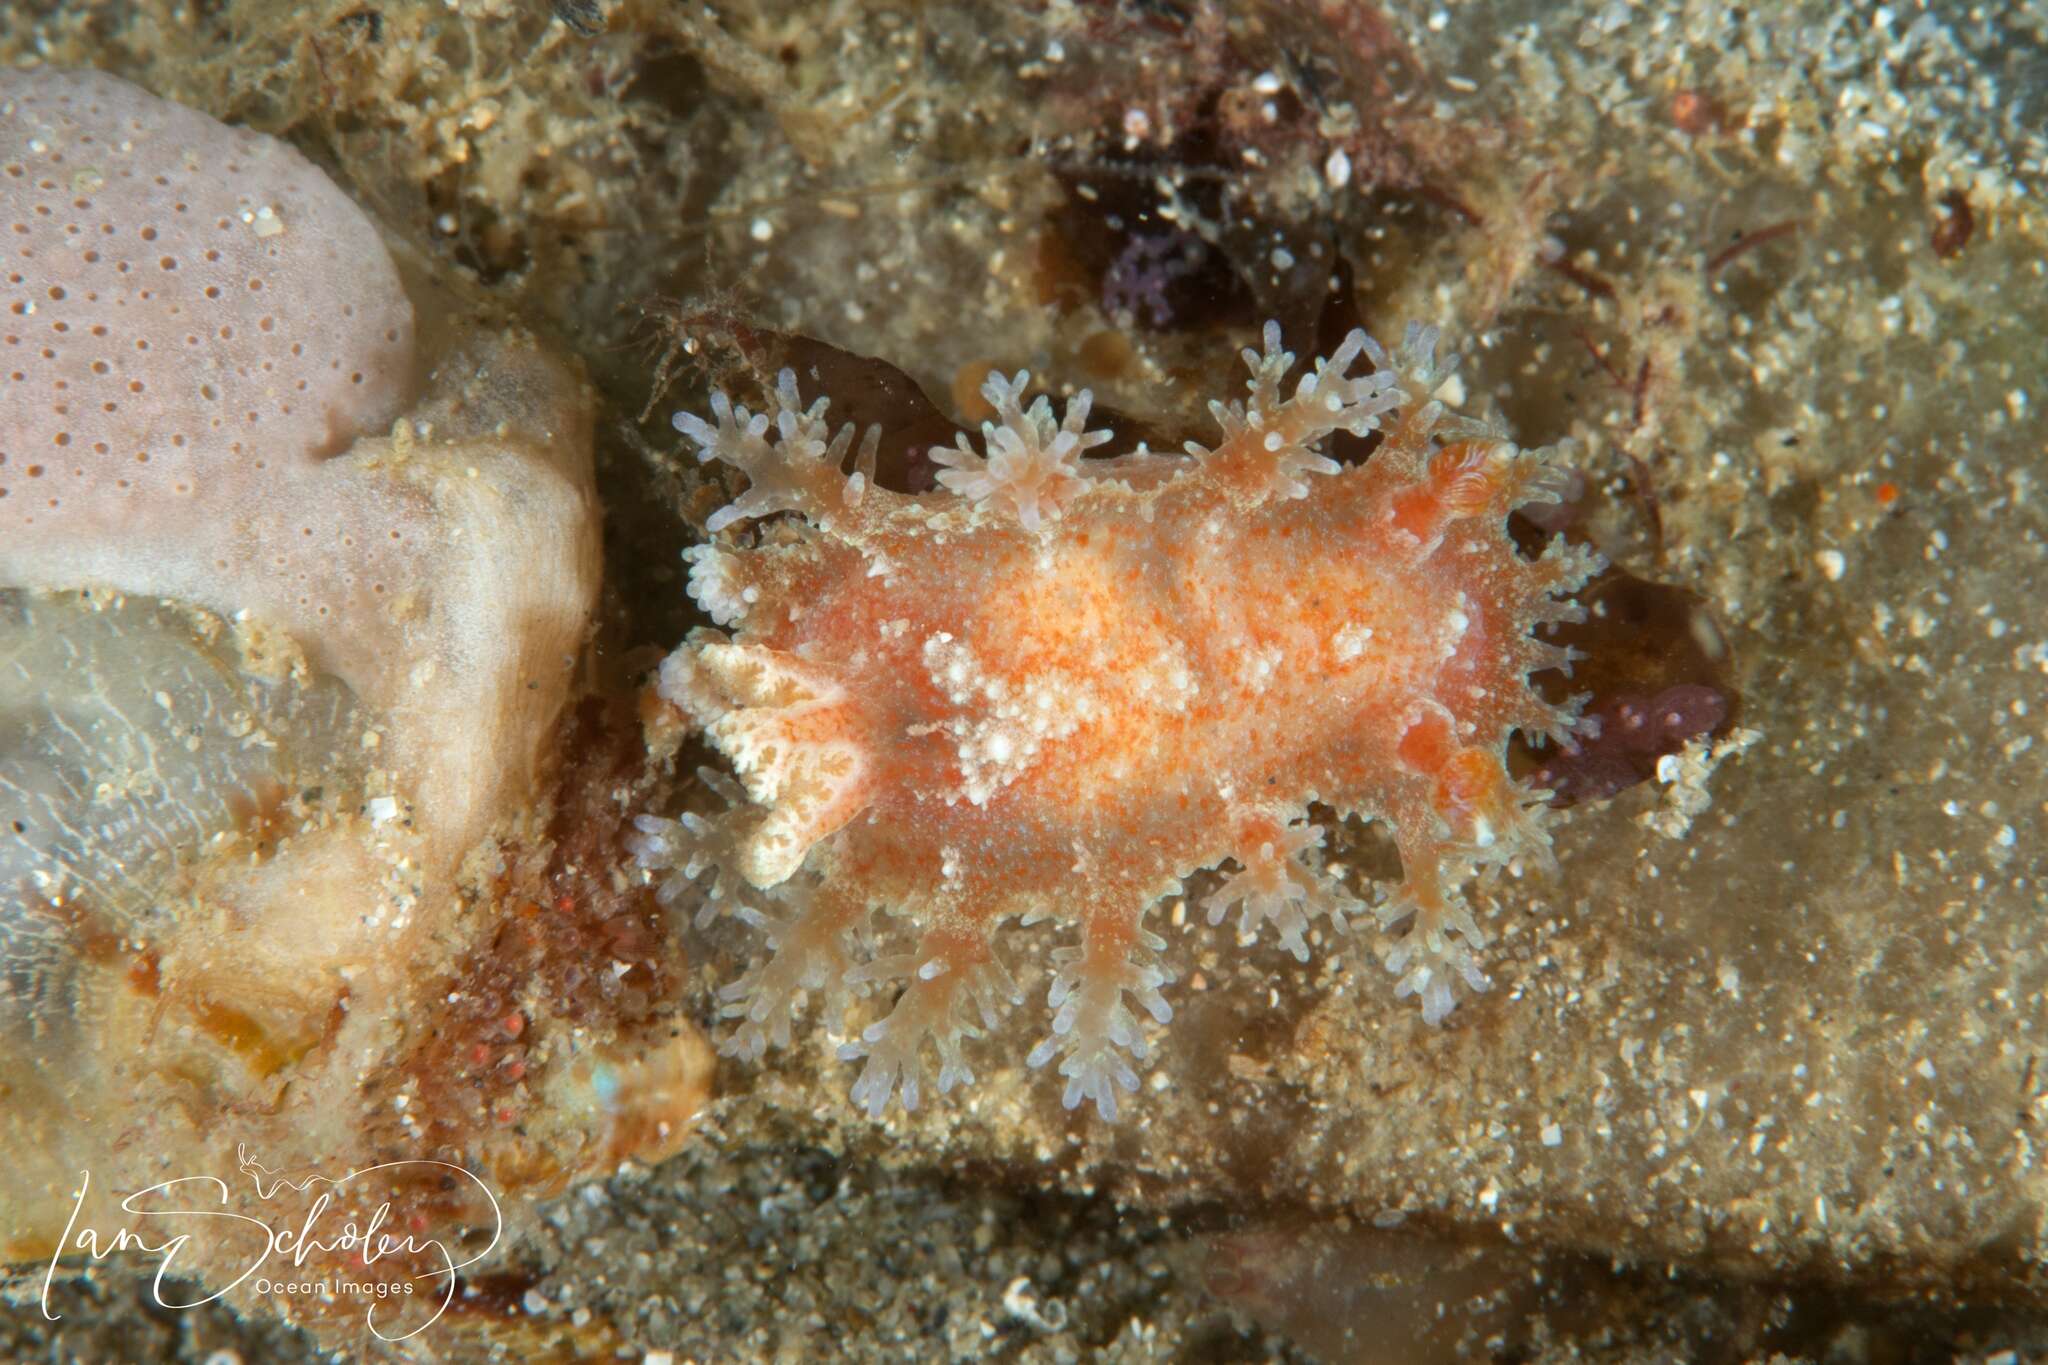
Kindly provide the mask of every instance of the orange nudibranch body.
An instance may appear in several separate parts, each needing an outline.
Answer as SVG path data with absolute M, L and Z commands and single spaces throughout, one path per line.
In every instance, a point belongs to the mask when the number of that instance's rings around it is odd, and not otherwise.
M 1292 359 L 1269 324 L 1244 404 L 1211 405 L 1224 431 L 1215 448 L 1091 460 L 1085 391 L 1056 423 L 1047 399 L 1022 407 L 1025 376 L 989 380 L 985 450 L 940 451 L 942 491 L 912 498 L 872 486 L 872 431 L 852 475 L 842 472 L 853 431 L 832 432 L 785 372 L 771 417 L 714 398 L 715 422 L 677 416 L 704 454 L 742 468 L 751 486 L 711 527 L 780 512 L 745 543 L 693 549 L 690 591 L 722 628 L 698 631 L 665 663 L 658 688 L 730 759 L 744 793 L 718 822 L 641 820 L 641 861 L 681 869 L 668 889 L 717 866 L 706 894 L 768 928 L 773 954 L 727 992 L 738 1054 L 785 1041 L 799 994 L 904 977 L 894 1009 L 845 1051 L 868 1059 L 854 1097 L 878 1114 L 893 1093 L 916 1105 L 927 1038 L 938 1052 L 940 1090 L 972 1078 L 963 1045 L 1019 997 L 994 944 L 1004 923 L 1049 918 L 1070 925 L 1076 942 L 1053 952 L 1052 1027 L 1030 1060 L 1061 1059 L 1069 1108 L 1085 1097 L 1110 1117 L 1147 1047 L 1132 1004 L 1167 1022 L 1161 940 L 1142 927 L 1145 910 L 1204 870 L 1236 865 L 1204 903 L 1212 924 L 1237 905 L 1247 932 L 1270 921 L 1286 948 L 1305 961 L 1309 923 L 1362 908 L 1321 866 L 1309 802 L 1392 826 L 1404 872 L 1374 911 L 1389 927 L 1412 921 L 1388 961 L 1434 1023 L 1454 1005 L 1453 979 L 1484 987 L 1471 952 L 1485 941 L 1459 890 L 1474 869 L 1547 847 L 1536 799 L 1504 767 L 1512 730 L 1562 739 L 1574 714 L 1537 696 L 1526 675 L 1569 662 L 1532 629 L 1577 614 L 1565 600 L 1594 570 L 1594 556 L 1556 541 L 1534 561 L 1517 554 L 1505 526 L 1513 507 L 1551 494 L 1543 457 L 1441 409 L 1434 329 L 1414 328 L 1393 357 L 1358 333 L 1285 392 Z M 915 928 L 914 949 L 854 963 L 847 942 L 879 909 Z M 1319 447 L 1336 430 L 1385 433 L 1365 464 L 1340 468 Z

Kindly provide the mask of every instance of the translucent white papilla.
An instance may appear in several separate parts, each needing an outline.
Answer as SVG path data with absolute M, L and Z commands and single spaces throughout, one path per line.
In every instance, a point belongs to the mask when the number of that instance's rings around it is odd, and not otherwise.
M 1082 453 L 1112 439 L 1110 431 L 1086 429 L 1093 394 L 1083 389 L 1068 402 L 1063 420 L 1055 422 L 1050 399 L 1042 395 L 1026 410 L 1021 402 L 1030 374 L 1024 370 L 1009 378 L 992 372 L 980 391 L 997 412 L 997 419 L 981 425 L 985 454 L 974 451 L 964 433 L 956 437 L 957 448 L 932 447 L 929 458 L 945 468 L 936 476 L 941 486 L 963 497 L 1015 515 L 1026 530 L 1035 532 L 1046 522 L 1057 518 L 1088 483 L 1081 461 Z

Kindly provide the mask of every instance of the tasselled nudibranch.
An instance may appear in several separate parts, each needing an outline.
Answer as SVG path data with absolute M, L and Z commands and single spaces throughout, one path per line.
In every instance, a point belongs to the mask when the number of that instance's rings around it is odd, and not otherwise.
M 894 1094 L 916 1107 L 930 1042 L 940 1092 L 973 1078 L 967 1045 L 1023 999 L 997 945 L 1007 925 L 1054 920 L 1069 941 L 1051 951 L 1050 1021 L 1029 1062 L 1058 1061 L 1069 1109 L 1086 1099 L 1111 1118 L 1149 1048 L 1139 1012 L 1168 1023 L 1166 944 L 1144 925 L 1149 907 L 1216 881 L 1199 903 L 1213 925 L 1235 909 L 1243 932 L 1270 931 L 1303 962 L 1317 919 L 1340 931 L 1366 906 L 1325 868 L 1310 805 L 1391 827 L 1404 875 L 1376 892 L 1370 915 L 1394 932 L 1386 963 L 1432 1024 L 1454 1008 L 1456 986 L 1485 987 L 1475 954 L 1487 941 L 1461 889 L 1477 870 L 1548 854 L 1541 792 L 1517 783 L 1504 764 L 1510 733 L 1565 740 L 1579 708 L 1540 697 L 1527 675 L 1571 662 L 1537 627 L 1580 617 L 1569 598 L 1599 566 L 1596 554 L 1558 539 L 1529 559 L 1509 539 L 1508 513 L 1556 494 L 1548 452 L 1520 449 L 1496 428 L 1445 411 L 1436 329 L 1414 325 L 1391 356 L 1359 330 L 1287 388 L 1296 361 L 1268 323 L 1243 402 L 1211 404 L 1222 438 L 1212 446 L 1091 458 L 1090 394 L 1025 402 L 1028 375 L 989 378 L 982 446 L 935 450 L 940 489 L 913 497 L 875 486 L 876 430 L 832 429 L 822 398 L 806 407 L 788 370 L 760 414 L 713 394 L 710 419 L 680 412 L 674 422 L 700 453 L 743 471 L 749 487 L 708 522 L 715 541 L 688 550 L 690 595 L 712 618 L 663 663 L 655 686 L 729 762 L 737 781 L 706 771 L 731 808 L 720 816 L 638 820 L 637 857 L 672 903 L 687 889 L 705 917 L 730 912 L 764 930 L 769 955 L 724 991 L 728 1052 L 748 1059 L 783 1043 L 806 996 L 843 1009 L 842 989 L 898 983 L 893 1008 L 841 1051 L 865 1062 L 852 1097 L 878 1116 Z M 1364 463 L 1341 467 L 1324 448 L 1335 431 L 1382 436 Z M 903 950 L 863 956 L 875 934 L 904 938 Z

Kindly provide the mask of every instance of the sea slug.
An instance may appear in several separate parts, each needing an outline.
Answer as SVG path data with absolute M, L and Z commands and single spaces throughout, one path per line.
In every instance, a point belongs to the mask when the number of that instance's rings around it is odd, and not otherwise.
M 730 1053 L 750 1057 L 784 1042 L 803 996 L 901 980 L 894 1008 L 842 1052 L 867 1059 L 852 1096 L 877 1116 L 895 1093 L 916 1107 L 925 1041 L 937 1051 L 939 1091 L 973 1078 L 964 1046 L 1022 998 L 996 946 L 1006 922 L 1059 921 L 1075 941 L 1052 952 L 1051 1027 L 1029 1062 L 1059 1061 L 1069 1109 L 1088 1098 L 1110 1119 L 1148 1049 L 1134 1006 L 1167 1023 L 1162 940 L 1143 926 L 1146 910 L 1205 870 L 1235 865 L 1201 904 L 1212 924 L 1236 908 L 1247 933 L 1268 924 L 1298 960 L 1318 916 L 1342 930 L 1361 905 L 1322 865 L 1310 804 L 1391 826 L 1405 873 L 1372 910 L 1385 927 L 1407 927 L 1386 960 L 1432 1024 L 1454 1007 L 1453 979 L 1485 987 L 1473 953 L 1487 941 L 1460 891 L 1475 869 L 1548 853 L 1540 791 L 1516 783 L 1503 764 L 1511 731 L 1563 741 L 1579 708 L 1539 697 L 1526 675 L 1570 665 L 1570 652 L 1531 633 L 1580 613 L 1567 599 L 1599 566 L 1595 554 L 1557 539 L 1534 560 L 1517 553 L 1505 525 L 1516 506 L 1555 499 L 1555 466 L 1430 397 L 1446 380 L 1433 327 L 1412 326 L 1392 357 L 1359 330 L 1288 388 L 1294 361 L 1271 323 L 1249 364 L 1249 401 L 1210 405 L 1223 437 L 1213 448 L 1083 458 L 1110 433 L 1089 429 L 1086 390 L 1057 419 L 1046 397 L 1025 405 L 1027 374 L 989 379 L 983 449 L 938 450 L 940 491 L 909 497 L 874 485 L 872 428 L 847 472 L 856 432 L 830 429 L 822 399 L 805 407 L 789 371 L 759 415 L 714 393 L 709 420 L 683 412 L 674 421 L 700 453 L 743 470 L 751 485 L 708 529 L 752 528 L 690 550 L 689 592 L 721 629 L 699 628 L 662 666 L 656 686 L 732 764 L 731 811 L 682 823 L 642 816 L 636 852 L 674 899 L 695 878 L 709 914 L 725 908 L 765 930 L 773 953 L 725 991 Z M 913 949 L 854 960 L 877 910 L 915 929 Z M 1343 467 L 1322 449 L 1332 432 L 1381 433 L 1369 460 Z

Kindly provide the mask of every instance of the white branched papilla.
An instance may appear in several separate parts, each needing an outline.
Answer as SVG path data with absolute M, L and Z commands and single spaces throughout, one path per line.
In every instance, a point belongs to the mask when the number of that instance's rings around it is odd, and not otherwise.
M 1460 980 L 1475 993 L 1487 990 L 1491 981 L 1479 969 L 1473 954 L 1489 941 L 1462 899 L 1450 901 L 1438 909 L 1417 914 L 1414 906 L 1396 897 L 1373 909 L 1384 927 L 1393 927 L 1410 918 L 1414 919 L 1408 933 L 1388 949 L 1385 960 L 1388 970 L 1397 977 L 1396 998 L 1419 997 L 1425 1023 L 1440 1024 L 1457 1005 L 1453 979 Z
M 1269 818 L 1251 837 L 1258 840 L 1236 854 L 1241 868 L 1202 902 L 1209 925 L 1220 925 L 1232 905 L 1241 905 L 1240 932 L 1247 939 L 1256 937 L 1261 922 L 1272 922 L 1282 944 L 1299 962 L 1310 958 L 1306 935 L 1314 917 L 1325 914 L 1339 933 L 1348 929 L 1348 915 L 1362 909 L 1362 903 L 1346 894 L 1327 871 L 1311 862 L 1311 851 L 1322 847 L 1325 831 L 1319 826 L 1304 823 L 1283 827 Z
M 669 910 L 682 909 L 694 884 L 698 902 L 693 917 L 694 926 L 702 930 L 724 911 L 736 911 L 749 905 L 746 883 L 739 871 L 743 824 L 730 816 L 710 819 L 686 810 L 673 820 L 643 814 L 634 817 L 634 829 L 624 840 L 638 867 L 661 878 L 656 884 L 657 901 Z M 705 787 L 737 810 L 748 804 L 744 791 L 730 776 L 714 768 L 698 767 L 696 774 Z
M 999 372 L 989 375 L 980 392 L 996 410 L 998 419 L 981 424 L 986 456 L 972 449 L 964 432 L 956 437 L 957 449 L 934 447 L 929 452 L 931 460 L 945 468 L 936 476 L 941 486 L 972 501 L 1012 512 L 1027 531 L 1038 531 L 1043 524 L 1057 518 L 1088 481 L 1081 464 L 1082 453 L 1111 439 L 1110 431 L 1085 429 L 1093 395 L 1084 388 L 1068 402 L 1063 421 L 1055 421 L 1050 399 L 1041 394 L 1027 410 L 1020 405 L 1030 374 L 1022 370 L 1007 381 Z
M 850 1096 L 873 1117 L 879 1117 L 899 1089 L 904 1109 L 915 1111 L 920 1103 L 923 1042 L 931 1039 L 941 1059 L 934 1086 L 941 1095 L 958 1085 L 972 1084 L 976 1077 L 963 1052 L 963 1042 L 994 1031 L 1005 1009 L 1024 999 L 1007 968 L 993 954 L 958 966 L 939 956 L 922 959 L 915 953 L 883 956 L 852 970 L 847 978 L 854 985 L 911 978 L 889 1014 L 864 1030 L 859 1040 L 841 1046 L 841 1059 L 866 1061 Z
M 1367 359 L 1391 375 L 1398 386 L 1399 423 L 1407 439 L 1399 444 L 1415 452 L 1424 452 L 1429 438 L 1445 441 L 1483 441 L 1497 443 L 1508 456 L 1516 452 L 1501 430 L 1487 422 L 1448 412 L 1444 402 L 1432 396 L 1458 371 L 1458 357 L 1440 359 L 1436 353 L 1442 335 L 1436 325 L 1409 323 L 1401 340 L 1390 356 L 1375 340 L 1359 332 Z
M 1155 959 L 1166 947 L 1165 939 L 1139 927 L 1136 947 L 1104 951 L 1084 946 L 1056 948 L 1051 956 L 1057 970 L 1047 998 L 1055 1012 L 1050 1035 L 1033 1048 L 1026 1062 L 1035 1069 L 1063 1053 L 1058 1072 L 1067 1079 L 1062 1104 L 1071 1111 L 1085 1099 L 1094 1103 L 1104 1120 L 1115 1120 L 1119 1089 L 1127 1093 L 1137 1090 L 1137 1074 L 1118 1049 L 1143 1062 L 1150 1054 L 1142 1029 L 1124 999 L 1128 993 L 1159 1025 L 1169 1023 L 1174 1013 L 1158 989 L 1173 978 Z
M 699 603 L 717 625 L 726 626 L 740 624 L 750 606 L 749 589 L 742 584 L 741 559 L 715 544 L 707 543 L 685 549 L 683 558 L 688 567 L 687 587 L 692 599 Z
M 793 1022 L 808 996 L 817 995 L 829 1000 L 842 995 L 852 963 L 846 939 L 864 918 L 858 908 L 809 875 L 799 875 L 773 888 L 766 896 L 784 914 L 779 918 L 744 905 L 737 916 L 762 931 L 772 951 L 768 959 L 719 991 L 723 1016 L 740 1021 L 734 1032 L 720 1043 L 721 1053 L 747 1060 L 758 1059 L 769 1046 L 787 1047 Z
M 831 526 L 839 509 L 856 506 L 872 483 L 881 427 L 871 425 L 862 440 L 853 476 L 842 473 L 856 431 L 850 423 L 833 433 L 825 417 L 829 401 L 821 396 L 807 409 L 802 407 L 793 370 L 783 369 L 778 376 L 773 417 L 734 405 L 722 391 L 712 392 L 711 403 L 716 426 L 687 411 L 677 411 L 672 420 L 676 429 L 699 446 L 699 462 L 716 459 L 746 473 L 751 485 L 737 500 L 715 513 L 705 525 L 713 535 L 742 520 L 795 511 L 821 526 Z
M 1307 474 L 1333 475 L 1342 468 L 1319 449 L 1322 440 L 1339 429 L 1360 437 L 1378 428 L 1380 416 L 1399 407 L 1404 400 L 1396 375 L 1362 330 L 1353 330 L 1330 357 L 1320 360 L 1298 381 L 1293 397 L 1284 397 L 1282 384 L 1297 358 L 1282 347 L 1279 323 L 1269 321 L 1262 332 L 1263 352 L 1246 348 L 1241 354 L 1251 372 L 1249 402 L 1210 402 L 1209 411 L 1223 432 L 1224 443 L 1213 451 L 1197 442 L 1186 443 L 1189 454 L 1212 460 L 1235 443 L 1255 451 L 1269 493 L 1288 499 L 1306 498 L 1310 491 Z M 1361 354 L 1369 354 L 1379 368 L 1355 378 L 1345 373 Z

